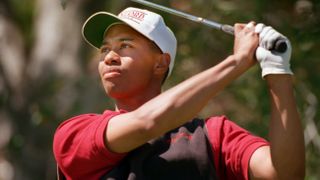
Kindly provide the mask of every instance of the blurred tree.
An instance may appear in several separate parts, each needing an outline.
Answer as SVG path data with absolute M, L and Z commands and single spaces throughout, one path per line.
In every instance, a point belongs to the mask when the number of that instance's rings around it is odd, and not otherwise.
M 97 71 L 96 51 L 83 42 L 81 35 L 81 26 L 85 19 L 94 12 L 104 10 L 115 13 L 128 6 L 143 7 L 126 0 L 94 1 L 84 0 L 73 1 L 69 0 L 52 1 L 48 0 L 35 1 L 2 0 L 0 4 L 0 159 L 0 179 L 21 179 L 32 180 L 55 179 L 55 163 L 52 153 L 52 141 L 54 132 L 59 123 L 72 116 L 83 113 L 91 112 L 100 113 L 107 108 L 113 108 L 112 103 L 105 95 L 101 86 Z M 318 179 L 320 175 L 320 120 L 319 102 L 320 94 L 319 75 L 320 40 L 320 2 L 315 0 L 290 0 L 278 1 L 256 0 L 245 1 L 235 0 L 224 1 L 220 0 L 172 0 L 168 1 L 152 0 L 153 2 L 228 24 L 232 24 L 236 22 L 247 22 L 252 20 L 273 26 L 291 39 L 293 47 L 292 68 L 295 73 L 296 96 L 305 128 L 307 167 L 307 179 Z M 164 90 L 201 71 L 216 64 L 232 52 L 232 37 L 204 26 L 161 12 L 153 10 L 162 14 L 175 33 L 179 42 L 178 53 L 174 72 L 164 86 Z M 206 117 L 213 114 L 226 114 L 232 119 L 256 134 L 267 137 L 267 132 L 269 113 L 269 105 L 265 82 L 261 78 L 258 65 L 241 77 L 211 101 L 207 107 L 201 112 L 200 116 Z

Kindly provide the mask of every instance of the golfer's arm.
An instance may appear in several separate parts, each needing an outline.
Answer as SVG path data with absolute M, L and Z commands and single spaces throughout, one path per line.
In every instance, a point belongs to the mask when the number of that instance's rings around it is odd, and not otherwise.
M 127 152 L 145 143 L 151 139 L 159 136 L 170 130 L 175 128 L 196 116 L 199 112 L 213 96 L 233 80 L 244 72 L 249 67 L 243 67 L 237 63 L 241 62 L 233 56 L 229 56 L 229 57 L 217 65 L 185 81 L 147 102 L 135 111 L 117 116 L 111 119 L 106 131 L 106 143 L 109 149 L 115 152 Z
M 266 79 L 268 83 L 271 100 L 271 116 L 269 132 L 270 147 L 263 147 L 257 150 L 253 155 L 250 161 L 250 175 L 252 179 L 265 179 L 269 178 L 276 179 L 303 179 L 305 172 L 305 156 L 303 132 L 301 122 L 296 106 L 293 92 L 292 75 L 267 75 Z

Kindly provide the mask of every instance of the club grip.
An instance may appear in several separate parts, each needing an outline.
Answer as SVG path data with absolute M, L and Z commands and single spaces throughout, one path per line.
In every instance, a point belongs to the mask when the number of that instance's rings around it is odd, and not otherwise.
M 272 48 L 268 50 L 270 50 L 275 51 L 280 53 L 284 53 L 287 49 L 287 47 L 286 40 L 282 39 L 277 39 L 279 40 L 276 40 Z M 221 30 L 229 34 L 234 35 L 234 27 L 229 25 L 222 25 L 221 28 Z
M 282 53 L 286 52 L 287 48 L 287 45 L 286 40 L 282 39 L 277 39 L 279 40 L 276 40 L 272 49 L 270 50 L 275 50 L 277 52 Z

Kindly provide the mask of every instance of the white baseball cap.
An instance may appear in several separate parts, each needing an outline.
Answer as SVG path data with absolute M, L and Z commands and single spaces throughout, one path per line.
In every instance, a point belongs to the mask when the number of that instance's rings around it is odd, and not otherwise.
M 82 28 L 82 34 L 85 40 L 92 46 L 99 49 L 101 47 L 105 33 L 110 27 L 114 25 L 119 23 L 123 23 L 131 27 L 144 36 L 152 41 L 160 48 L 163 53 L 168 53 L 171 59 L 169 67 L 169 71 L 168 76 L 171 74 L 174 64 L 177 46 L 177 41 L 173 32 L 166 25 L 163 19 L 160 15 L 153 12 L 147 10 L 129 7 L 124 10 L 117 16 L 113 14 L 106 12 L 98 12 L 92 15 L 87 19 Z

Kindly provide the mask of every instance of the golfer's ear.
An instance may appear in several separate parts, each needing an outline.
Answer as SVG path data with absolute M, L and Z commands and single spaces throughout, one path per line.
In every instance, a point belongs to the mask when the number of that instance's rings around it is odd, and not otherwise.
M 154 69 L 155 74 L 160 75 L 161 75 L 166 73 L 169 67 L 170 63 L 170 55 L 167 53 L 162 53 L 164 54 L 160 54 L 155 64 Z

